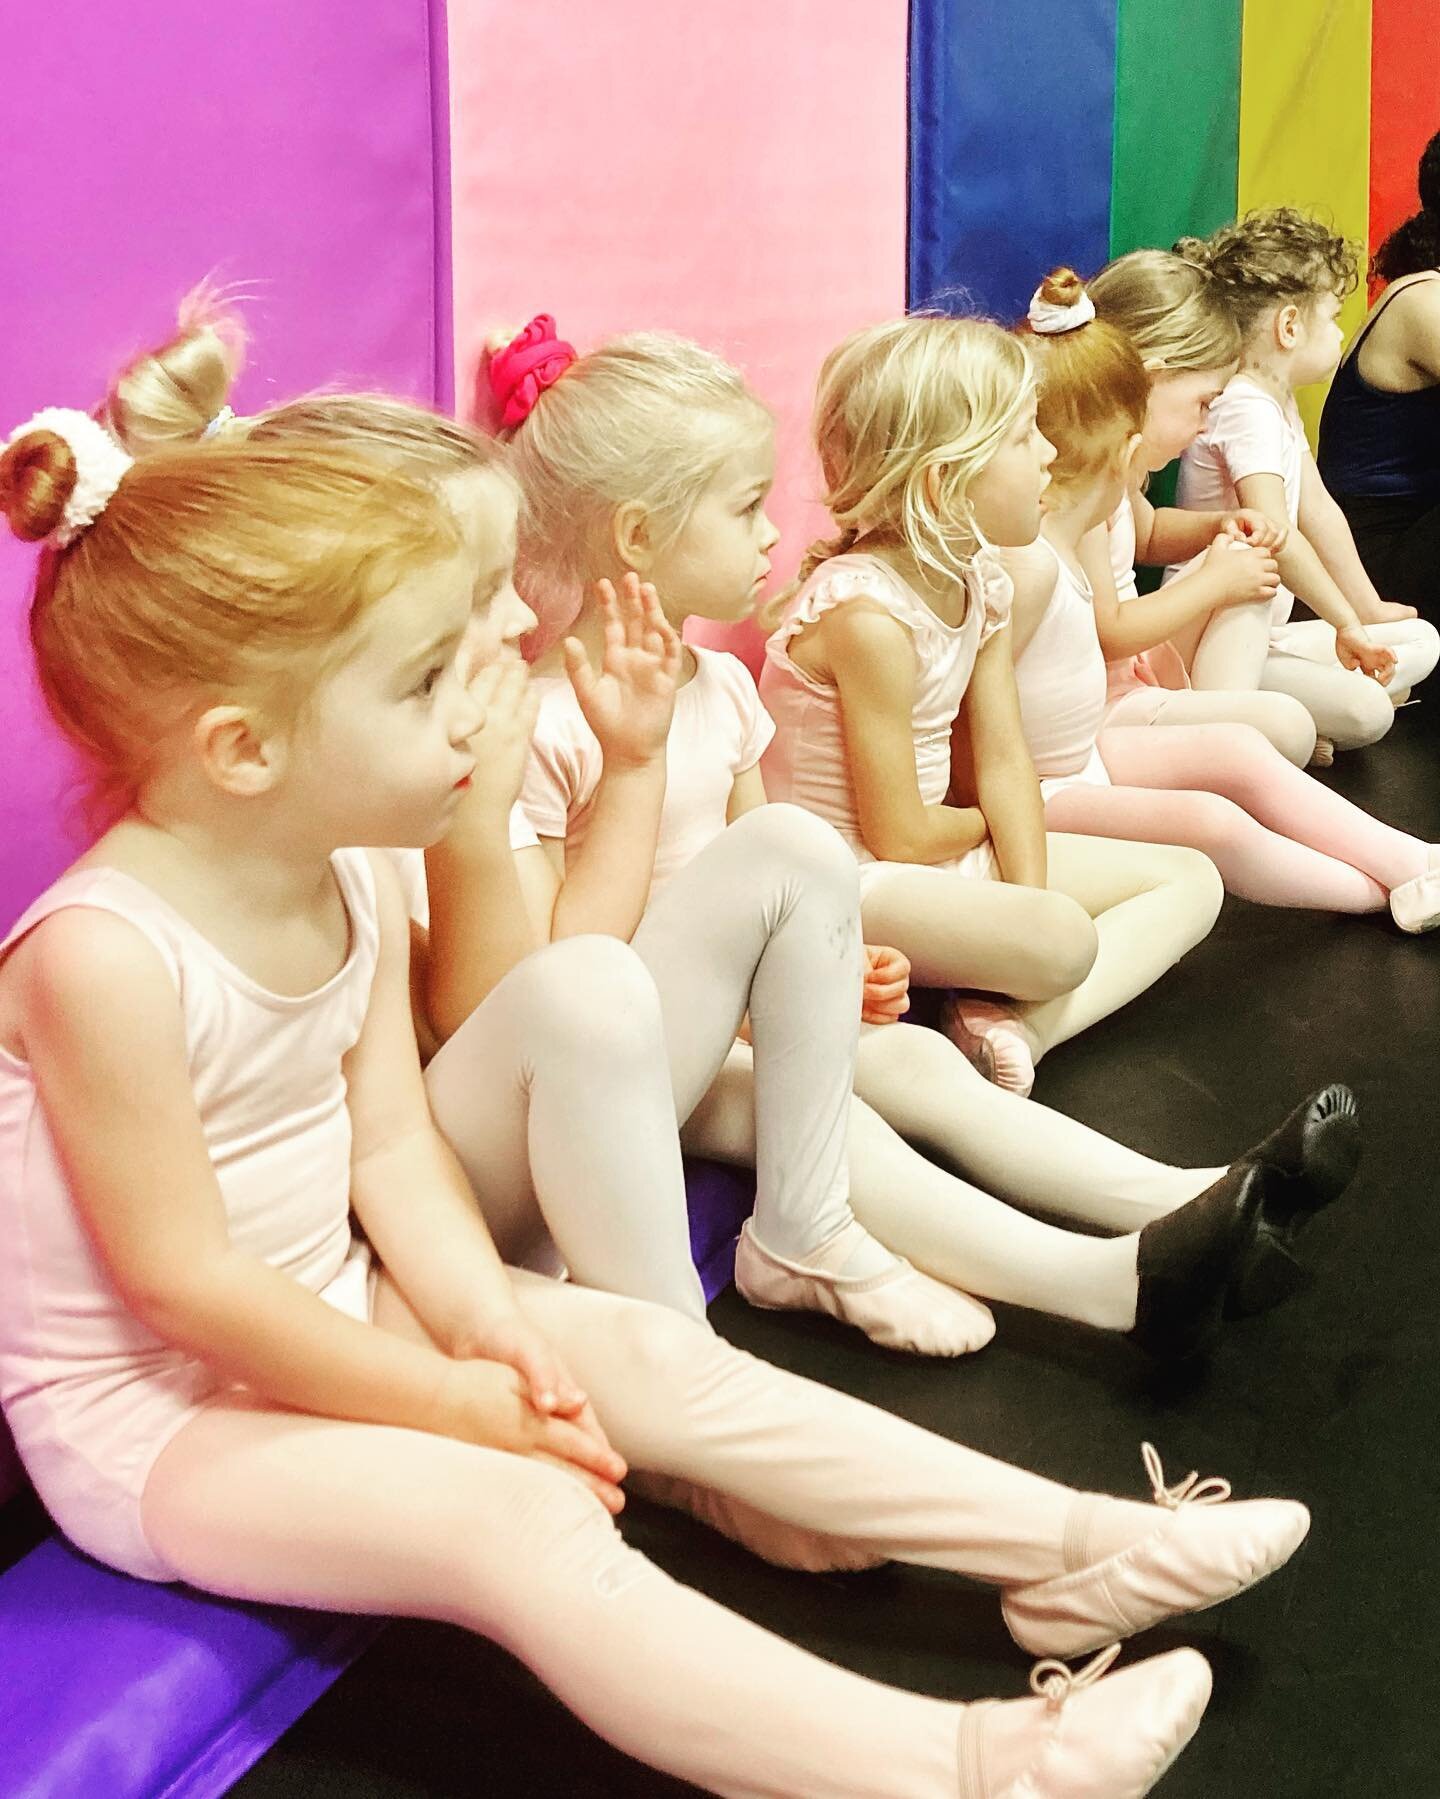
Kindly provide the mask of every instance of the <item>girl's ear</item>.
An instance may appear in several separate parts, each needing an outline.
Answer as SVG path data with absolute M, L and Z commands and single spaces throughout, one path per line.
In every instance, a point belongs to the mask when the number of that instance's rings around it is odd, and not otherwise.
M 1143 475 L 1144 471 L 1140 464 L 1140 460 L 1144 439 L 1140 432 L 1130 435 L 1122 451 L 1120 461 L 1120 473 L 1127 488 L 1135 484 L 1138 475 Z
M 941 505 L 941 490 L 942 470 L 939 464 L 932 463 L 925 470 L 925 488 L 927 500 L 932 510 L 938 512 Z
M 219 706 L 208 709 L 195 721 L 190 738 L 206 777 L 224 792 L 237 797 L 253 797 L 272 790 L 283 772 L 285 759 L 282 740 L 265 732 L 256 717 L 241 707 Z
M 1295 347 L 1300 327 L 1301 315 L 1299 306 L 1293 302 L 1287 302 L 1277 309 L 1274 321 L 1274 331 L 1277 342 L 1281 348 L 1288 350 Z
M 652 568 L 655 559 L 647 509 L 639 501 L 627 501 L 616 508 L 611 521 L 612 547 L 621 566 L 643 576 Z

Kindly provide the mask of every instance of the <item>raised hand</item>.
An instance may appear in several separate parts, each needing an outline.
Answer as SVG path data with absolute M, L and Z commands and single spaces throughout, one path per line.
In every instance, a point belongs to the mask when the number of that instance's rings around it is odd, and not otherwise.
M 640 583 L 633 571 L 625 576 L 618 593 L 609 579 L 594 584 L 604 623 L 604 650 L 601 670 L 597 675 L 577 639 L 566 638 L 563 647 L 566 670 L 583 716 L 598 740 L 606 766 L 642 767 L 663 754 L 673 716 L 676 689 L 684 651 L 679 635 L 664 616 L 653 585 Z
M 1250 508 L 1239 508 L 1226 514 L 1222 524 L 1222 531 L 1236 541 L 1277 554 L 1284 546 L 1289 534 L 1289 525 L 1278 523 L 1264 512 Z
M 482 711 L 482 724 L 468 741 L 477 760 L 470 788 L 462 802 L 456 822 L 471 818 L 492 823 L 507 816 L 518 799 L 538 709 L 538 696 L 532 688 L 528 667 L 521 659 L 507 656 L 480 669 L 470 682 L 470 692 Z
M 1374 644 L 1365 639 L 1363 624 L 1336 631 L 1336 654 L 1343 667 L 1352 670 L 1358 669 L 1382 685 L 1388 685 L 1394 673 L 1396 662 L 1395 653 L 1382 645 Z
M 892 947 L 864 945 L 866 962 L 862 995 L 862 1022 L 879 1025 L 897 1022 L 909 1008 L 908 992 L 911 964 L 902 953 Z

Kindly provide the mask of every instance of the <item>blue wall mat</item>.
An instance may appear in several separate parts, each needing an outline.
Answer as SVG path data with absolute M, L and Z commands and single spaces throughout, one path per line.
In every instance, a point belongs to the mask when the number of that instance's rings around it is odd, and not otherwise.
M 1108 257 L 1115 89 L 1117 0 L 1009 0 L 986 6 L 957 0 L 910 0 L 909 115 L 910 119 L 908 305 L 987 313 L 1009 324 L 1022 314 L 1041 275 L 1059 262 L 1093 273 Z

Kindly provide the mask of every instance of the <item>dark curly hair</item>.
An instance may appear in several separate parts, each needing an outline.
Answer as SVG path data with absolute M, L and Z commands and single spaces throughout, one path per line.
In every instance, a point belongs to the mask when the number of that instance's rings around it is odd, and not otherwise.
M 1387 282 L 1424 270 L 1440 267 L 1440 131 L 1429 140 L 1420 160 L 1418 183 L 1421 208 L 1386 238 L 1375 254 L 1371 273 Z
M 1253 211 L 1205 239 L 1183 238 L 1174 245 L 1175 252 L 1208 271 L 1217 283 L 1244 337 L 1248 339 L 1265 313 L 1278 302 L 1310 303 L 1329 293 L 1343 299 L 1358 283 L 1362 252 L 1358 246 L 1331 231 L 1323 222 L 1291 206 Z

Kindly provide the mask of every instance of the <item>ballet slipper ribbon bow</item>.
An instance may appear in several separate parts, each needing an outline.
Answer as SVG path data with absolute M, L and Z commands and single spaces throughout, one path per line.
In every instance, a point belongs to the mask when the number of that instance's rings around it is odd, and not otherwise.
M 1154 1502 L 1170 1510 L 1178 1510 L 1185 1504 L 1212 1505 L 1222 1503 L 1231 1498 L 1231 1484 L 1222 1477 L 1212 1477 L 1202 1481 L 1194 1470 L 1184 1480 L 1171 1489 L 1165 1484 L 1163 1465 L 1154 1445 L 1142 1443 L 1142 1457 L 1147 1475 L 1151 1479 Z
M 1066 1663 L 1053 1659 L 1042 1660 L 1035 1665 L 1030 1676 L 1031 1690 L 1057 1710 L 1073 1694 L 1097 1683 L 1109 1670 L 1121 1653 L 1121 1645 L 1117 1642 L 1102 1650 L 1078 1672 L 1072 1671 Z
M 515 428 L 528 417 L 542 392 L 549 387 L 578 359 L 572 344 L 557 338 L 553 316 L 543 314 L 535 316 L 511 342 L 490 357 L 489 376 L 492 393 L 500 408 L 502 427 Z

